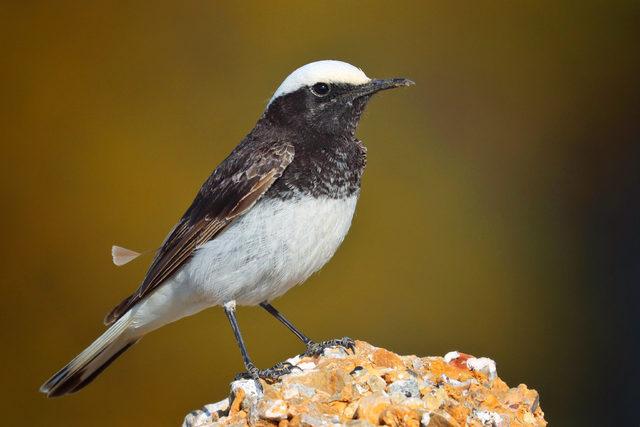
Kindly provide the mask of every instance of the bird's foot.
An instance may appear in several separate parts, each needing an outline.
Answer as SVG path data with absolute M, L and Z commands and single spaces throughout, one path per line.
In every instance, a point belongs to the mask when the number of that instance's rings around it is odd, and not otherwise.
M 281 362 L 268 369 L 262 370 L 259 369 L 254 366 L 249 366 L 247 371 L 240 373 L 235 376 L 234 381 L 241 379 L 253 379 L 258 385 L 261 378 L 269 383 L 272 383 L 278 380 L 283 376 L 292 372 L 296 369 L 301 370 L 300 368 L 286 361 L 285 362 Z
M 295 369 L 302 371 L 298 366 L 294 365 L 287 361 L 281 362 L 268 369 L 259 371 L 259 377 L 269 382 L 274 382 L 278 380 L 283 376 L 292 373 Z
M 329 340 L 318 343 L 314 342 L 309 342 L 307 345 L 307 351 L 302 355 L 313 357 L 318 356 L 322 354 L 326 348 L 335 347 L 341 347 L 347 350 L 351 350 L 355 355 L 355 341 L 347 336 L 342 338 Z

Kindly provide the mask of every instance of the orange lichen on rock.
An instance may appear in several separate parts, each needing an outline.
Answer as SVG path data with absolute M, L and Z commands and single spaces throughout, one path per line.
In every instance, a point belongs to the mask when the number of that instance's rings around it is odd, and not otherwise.
M 285 427 L 339 425 L 361 426 L 378 425 L 417 427 L 422 426 L 543 426 L 547 424 L 540 406 L 538 393 L 522 385 L 511 388 L 498 378 L 494 362 L 486 358 L 476 358 L 468 354 L 452 352 L 443 357 L 402 356 L 358 340 L 354 354 L 338 347 L 328 349 L 319 357 L 294 357 L 288 361 L 299 368 L 271 384 L 261 381 L 262 391 L 253 380 L 239 380 L 232 383 L 231 397 L 193 412 L 185 418 L 183 427 L 236 426 L 274 426 Z
M 394 368 L 403 368 L 403 361 L 400 356 L 383 348 L 379 348 L 371 354 L 370 358 L 373 364 L 381 367 Z

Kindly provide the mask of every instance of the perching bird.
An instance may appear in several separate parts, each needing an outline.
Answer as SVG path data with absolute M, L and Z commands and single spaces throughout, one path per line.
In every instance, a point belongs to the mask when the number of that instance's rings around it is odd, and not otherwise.
M 120 355 L 146 334 L 164 325 L 212 306 L 222 305 L 233 329 L 248 376 L 252 378 L 275 378 L 290 370 L 290 366 L 280 365 L 263 371 L 256 368 L 246 350 L 235 316 L 235 305 L 260 305 L 280 321 L 305 343 L 308 354 L 317 354 L 330 345 L 352 346 L 354 342 L 347 338 L 315 343 L 300 332 L 269 303 L 317 271 L 332 257 L 348 231 L 359 195 L 361 178 L 366 162 L 366 148 L 355 136 L 356 127 L 368 101 L 377 91 L 414 84 L 405 78 L 378 80 L 368 78 L 362 70 L 344 62 L 325 60 L 304 65 L 289 75 L 275 92 L 254 128 L 206 180 L 189 208 L 165 240 L 155 257 L 140 287 L 105 316 L 107 331 L 45 383 L 39 390 L 51 397 L 74 393 L 88 384 Z M 115 247 L 114 262 L 121 264 L 137 254 Z

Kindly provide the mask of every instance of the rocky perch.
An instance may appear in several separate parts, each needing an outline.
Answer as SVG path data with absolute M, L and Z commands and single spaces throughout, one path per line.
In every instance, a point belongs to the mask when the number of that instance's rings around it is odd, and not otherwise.
M 340 425 L 359 426 L 378 425 L 401 426 L 545 426 L 544 413 L 540 407 L 538 393 L 522 384 L 512 389 L 497 376 L 495 362 L 487 358 L 477 358 L 460 352 L 450 352 L 444 357 L 400 356 L 390 351 L 357 340 L 355 354 L 340 348 L 329 348 L 319 357 L 295 357 L 287 361 L 299 368 L 271 385 L 262 381 L 263 391 L 259 391 L 252 380 L 239 380 L 231 383 L 231 397 L 187 414 L 182 427 L 225 426 L 317 426 Z

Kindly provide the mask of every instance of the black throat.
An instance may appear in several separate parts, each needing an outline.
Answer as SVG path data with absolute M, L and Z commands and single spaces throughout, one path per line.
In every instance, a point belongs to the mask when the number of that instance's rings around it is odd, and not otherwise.
M 366 148 L 355 136 L 356 127 L 369 97 L 364 97 L 346 102 L 335 101 L 321 104 L 311 97 L 306 89 L 302 89 L 276 99 L 271 103 L 252 132 L 253 136 L 275 140 L 285 140 L 294 146 L 295 152 L 293 161 L 264 196 L 269 198 L 288 199 L 301 196 L 324 197 L 339 199 L 354 196 L 359 192 L 361 179 L 366 163 Z
M 274 183 L 265 196 L 282 199 L 287 199 L 300 196 L 323 197 L 338 199 L 347 198 L 355 195 L 359 192 L 362 176 L 366 162 L 366 149 L 360 141 L 353 137 L 338 138 L 322 136 L 314 139 L 306 139 L 304 144 L 296 144 L 294 158 L 281 177 Z

